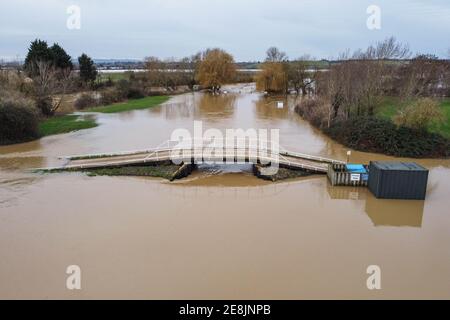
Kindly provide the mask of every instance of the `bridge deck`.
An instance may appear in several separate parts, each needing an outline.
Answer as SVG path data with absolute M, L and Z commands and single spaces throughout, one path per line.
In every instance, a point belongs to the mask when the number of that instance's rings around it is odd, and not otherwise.
M 58 170 L 105 168 L 106 167 L 117 167 L 129 165 L 134 165 L 163 162 L 164 161 L 178 160 L 181 163 L 183 159 L 181 151 L 178 156 L 174 156 L 171 148 L 163 148 L 146 151 L 140 151 L 125 153 L 97 155 L 90 155 L 69 157 L 67 162 L 64 166 L 56 168 L 48 168 L 47 170 L 60 169 Z M 256 160 L 267 163 L 278 163 L 280 166 L 292 169 L 301 169 L 321 173 L 327 173 L 329 163 L 343 163 L 342 161 L 315 156 L 285 151 L 280 152 L 278 157 L 260 156 L 256 159 L 250 159 L 253 161 L 248 161 L 248 150 L 244 149 L 224 149 L 222 155 L 209 155 L 203 154 L 203 150 L 198 151 L 192 150 L 192 157 L 189 161 L 193 158 L 216 163 L 221 163 L 226 159 L 234 159 L 236 162 L 236 155 L 245 155 L 239 159 L 246 158 L 247 162 L 255 163 Z

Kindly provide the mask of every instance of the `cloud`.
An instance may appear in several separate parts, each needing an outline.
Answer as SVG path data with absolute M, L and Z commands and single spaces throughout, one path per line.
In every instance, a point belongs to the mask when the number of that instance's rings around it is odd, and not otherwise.
M 445 43 L 450 27 L 450 4 L 443 0 L 402 0 L 398 1 L 378 0 L 376 4 L 382 8 L 382 30 L 370 32 L 366 27 L 366 8 L 374 2 L 367 0 L 344 0 L 336 1 L 314 0 L 109 0 L 16 0 L 3 3 L 0 13 L 0 56 L 24 56 L 30 41 L 37 38 L 60 43 L 74 56 L 84 52 L 98 58 L 141 58 L 151 55 L 166 57 L 181 57 L 205 48 L 219 46 L 233 53 L 238 60 L 261 60 L 268 45 L 277 45 L 293 57 L 308 53 L 319 58 L 335 57 L 346 48 L 356 49 L 392 35 L 396 36 L 399 40 L 410 44 L 413 51 L 429 52 L 442 56 L 446 53 L 450 43 Z M 66 29 L 67 7 L 74 4 L 81 7 L 81 30 L 70 30 Z

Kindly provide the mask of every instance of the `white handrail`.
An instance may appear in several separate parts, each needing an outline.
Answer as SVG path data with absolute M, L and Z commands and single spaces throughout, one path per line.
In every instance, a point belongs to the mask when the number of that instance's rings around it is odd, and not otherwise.
M 326 163 L 333 163 L 341 164 L 346 162 L 324 157 L 288 151 L 277 143 L 270 140 L 244 138 L 244 139 L 234 138 L 236 139 L 211 139 L 195 138 L 181 141 L 167 140 L 160 144 L 155 148 L 122 152 L 112 153 L 79 155 L 62 157 L 69 160 L 80 160 L 123 156 L 143 154 L 147 154 L 143 160 L 146 161 L 156 155 L 156 159 L 160 160 L 160 153 L 164 152 L 173 151 L 176 147 L 181 146 L 178 150 L 183 152 L 188 151 L 199 151 L 198 148 L 201 148 L 202 152 L 206 149 L 215 149 L 222 148 L 226 151 L 232 148 L 236 151 L 259 151 L 256 157 L 260 157 L 261 150 L 272 155 L 275 153 L 285 161 L 292 163 L 285 156 L 309 160 Z M 277 150 L 272 150 L 274 145 L 278 147 Z M 234 144 L 232 146 L 228 145 L 230 141 Z M 171 147 L 172 142 L 175 146 Z

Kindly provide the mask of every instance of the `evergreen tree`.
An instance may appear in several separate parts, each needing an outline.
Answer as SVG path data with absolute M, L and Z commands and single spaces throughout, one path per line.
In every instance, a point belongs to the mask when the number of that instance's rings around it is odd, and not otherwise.
M 24 68 L 28 75 L 32 77 L 37 75 L 38 71 L 37 70 L 37 64 L 39 61 L 46 62 L 52 62 L 52 53 L 46 41 L 41 40 L 37 39 L 32 42 L 29 48 L 28 53 L 25 60 Z
M 25 60 L 24 68 L 28 75 L 33 77 L 38 75 L 37 64 L 39 62 L 48 62 L 51 66 L 57 70 L 69 69 L 71 70 L 73 69 L 73 65 L 71 61 L 71 57 L 66 52 L 60 45 L 56 43 L 49 47 L 46 41 L 37 39 L 32 42 L 29 48 L 28 53 Z
M 83 53 L 78 59 L 80 71 L 80 77 L 83 82 L 92 84 L 96 79 L 98 73 L 93 61 L 90 57 Z
M 72 70 L 73 69 L 73 65 L 71 60 L 71 56 L 66 53 L 66 52 L 59 44 L 55 43 L 50 49 L 52 55 L 52 59 L 53 65 L 56 69 L 68 69 Z

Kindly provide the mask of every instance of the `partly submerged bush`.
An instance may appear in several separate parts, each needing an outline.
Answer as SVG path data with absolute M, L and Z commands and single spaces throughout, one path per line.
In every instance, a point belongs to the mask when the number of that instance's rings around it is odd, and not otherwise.
M 326 101 L 320 98 L 305 98 L 295 107 L 295 111 L 306 120 L 316 127 L 321 128 L 329 126 L 331 122 L 330 111 Z
M 38 113 L 32 101 L 19 97 L 11 97 L 9 98 L 0 98 L 0 144 L 9 144 L 27 141 L 35 139 L 39 137 L 38 124 Z
M 145 97 L 144 90 L 139 84 L 134 81 L 127 80 L 125 79 L 120 79 L 115 85 L 116 91 L 121 99 L 137 99 Z
M 101 92 L 101 102 L 100 104 L 104 105 L 108 105 L 119 102 L 123 101 L 125 99 L 113 88 L 107 88 L 107 89 Z
M 98 106 L 98 100 L 94 98 L 92 94 L 87 93 L 83 93 L 77 98 L 74 104 L 75 108 L 79 110 L 81 110 L 86 108 L 95 107 L 97 104 Z
M 52 98 L 48 96 L 43 96 L 45 97 L 36 97 L 35 99 L 35 103 L 36 107 L 40 110 L 43 115 L 48 116 L 52 116 L 54 113 L 53 107 L 53 103 Z

